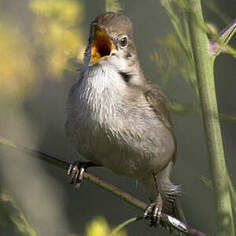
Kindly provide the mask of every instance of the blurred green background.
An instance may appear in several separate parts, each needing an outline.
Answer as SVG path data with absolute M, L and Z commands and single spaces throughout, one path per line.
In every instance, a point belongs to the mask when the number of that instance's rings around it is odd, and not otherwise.
M 26 146 L 50 153 L 62 159 L 73 161 L 80 157 L 64 135 L 65 107 L 68 92 L 76 77 L 76 70 L 80 64 L 87 41 L 90 22 L 99 14 L 104 12 L 104 1 L 83 0 L 20 0 L 0 0 L 0 135 Z M 104 216 L 110 225 L 114 226 L 132 217 L 143 213 L 87 181 L 83 182 L 78 192 L 70 184 L 64 172 L 16 151 L 10 151 L 1 147 L 0 152 L 0 182 L 1 196 L 3 200 L 6 188 L 38 235 L 84 235 L 85 228 L 88 222 L 96 216 Z M 178 159 L 173 172 L 173 182 L 181 185 L 183 192 L 181 198 L 188 224 L 210 235 L 214 233 L 215 225 L 214 206 L 212 190 L 201 181 L 201 177 L 210 177 L 203 125 L 200 116 L 171 112 L 176 133 L 178 146 Z M 120 4 L 124 12 L 133 21 L 139 58 L 145 75 L 156 83 L 160 85 L 170 100 L 184 103 L 197 104 L 196 97 L 188 83 L 177 73 L 171 81 L 163 81 L 163 74 L 153 58 L 154 52 L 159 50 L 160 45 L 159 40 L 173 31 L 168 16 L 159 1 L 150 0 L 142 1 L 121 0 Z M 236 115 L 236 60 L 230 55 L 222 54 L 216 59 L 215 68 L 215 77 L 219 110 L 225 114 Z M 215 0 L 214 4 L 220 10 L 216 14 L 210 3 L 214 2 L 209 0 L 207 5 L 203 5 L 205 20 L 219 30 L 236 17 L 236 0 L 221 1 Z M 236 148 L 235 144 L 236 134 L 236 122 L 221 122 L 227 166 L 232 180 L 236 185 Z M 112 174 L 109 170 L 101 169 L 88 170 L 129 192 L 138 198 L 147 201 L 146 197 L 138 183 L 134 180 Z M 128 235 L 136 236 L 149 235 L 169 235 L 164 231 L 149 227 L 147 221 L 140 221 L 127 227 Z M 0 235 L 20 235 L 9 223 L 0 206 Z M 236 48 L 236 37 L 229 44 Z M 181 56 L 177 60 L 182 61 Z

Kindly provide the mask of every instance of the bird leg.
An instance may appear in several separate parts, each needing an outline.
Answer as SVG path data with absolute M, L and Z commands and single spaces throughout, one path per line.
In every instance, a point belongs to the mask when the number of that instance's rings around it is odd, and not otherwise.
M 160 219 L 162 208 L 162 204 L 163 206 L 162 198 L 159 189 L 157 179 L 157 177 L 154 173 L 153 175 L 156 191 L 156 196 L 155 200 L 150 203 L 146 209 L 144 213 L 144 217 L 150 217 L 151 220 L 150 225 L 151 226 L 155 226 L 160 223 Z
M 84 172 L 86 171 L 88 167 L 95 167 L 100 166 L 92 162 L 88 162 L 76 161 L 72 164 L 70 164 L 67 170 L 67 175 L 70 176 L 70 183 L 74 185 L 76 187 L 74 188 L 79 188 L 81 183 L 83 179 Z

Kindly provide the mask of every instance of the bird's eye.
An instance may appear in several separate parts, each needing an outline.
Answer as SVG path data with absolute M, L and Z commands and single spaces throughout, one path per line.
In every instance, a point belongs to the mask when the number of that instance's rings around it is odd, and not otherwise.
M 127 36 L 123 36 L 119 41 L 121 47 L 126 47 L 128 43 L 128 41 Z

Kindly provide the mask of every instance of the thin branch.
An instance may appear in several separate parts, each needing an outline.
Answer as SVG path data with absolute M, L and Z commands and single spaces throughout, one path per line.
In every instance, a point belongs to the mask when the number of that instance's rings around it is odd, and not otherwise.
M 9 148 L 23 152 L 23 153 L 31 155 L 38 159 L 48 162 L 48 163 L 58 167 L 66 170 L 69 166 L 69 163 L 66 162 L 44 152 L 42 152 L 38 150 L 34 150 L 17 144 L 17 145 L 13 142 L 7 139 L 0 136 L 0 145 L 5 146 Z
M 194 116 L 201 115 L 201 111 L 199 106 L 196 104 L 184 103 L 172 101 L 168 101 L 167 105 L 170 110 L 178 114 L 186 115 L 190 115 Z M 236 122 L 236 115 L 232 115 L 221 113 L 219 113 L 219 117 L 221 121 L 226 122 Z
M 214 34 L 210 32 L 210 36 L 214 37 L 213 38 L 213 40 L 210 40 L 209 51 L 210 56 L 217 56 L 219 53 L 224 52 L 231 54 L 234 56 L 236 56 L 236 51 L 228 46 L 227 45 L 227 44 L 236 32 L 236 19 L 234 19 L 231 23 L 226 26 L 219 34 L 219 36 Z
M 90 173 L 84 173 L 84 178 L 93 183 L 97 185 L 116 196 L 139 209 L 145 211 L 147 204 L 139 200 L 128 193 L 113 185 Z M 69 167 L 71 163 L 66 162 L 48 154 L 37 150 L 35 150 L 18 145 L 7 139 L 0 136 L 0 144 L 1 146 L 20 151 L 31 156 L 44 161 L 52 165 L 60 168 L 66 171 L 68 167 Z M 173 217 L 163 213 L 161 213 L 161 221 L 168 226 L 173 228 L 185 234 L 186 235 L 205 236 L 205 234 L 183 223 L 177 219 Z
M 230 177 L 228 173 L 228 178 L 229 186 L 232 202 L 232 207 L 235 213 L 236 213 L 236 193 Z M 213 190 L 213 188 L 212 181 L 208 178 L 204 176 L 203 177 L 202 175 L 201 180 L 206 186 L 212 190 Z

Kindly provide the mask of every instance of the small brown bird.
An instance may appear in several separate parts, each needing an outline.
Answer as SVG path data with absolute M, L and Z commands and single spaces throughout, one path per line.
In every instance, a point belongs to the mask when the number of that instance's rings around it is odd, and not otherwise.
M 91 24 L 89 40 L 84 57 L 84 64 L 79 74 L 79 78 L 70 91 L 67 106 L 67 120 L 65 125 L 66 133 L 79 152 L 83 155 L 93 163 L 111 169 L 114 173 L 134 178 L 142 183 L 150 199 L 151 203 L 145 212 L 145 216 L 152 216 L 151 224 L 156 224 L 162 211 L 175 217 L 180 218 L 179 210 L 176 206 L 176 198 L 180 189 L 170 181 L 170 173 L 175 161 L 176 146 L 172 126 L 164 97 L 158 88 L 145 78 L 139 64 L 134 40 L 133 29 L 130 19 L 121 13 L 108 12 L 96 18 Z M 73 183 L 80 182 L 84 166 L 79 166 L 80 172 L 72 176 Z

